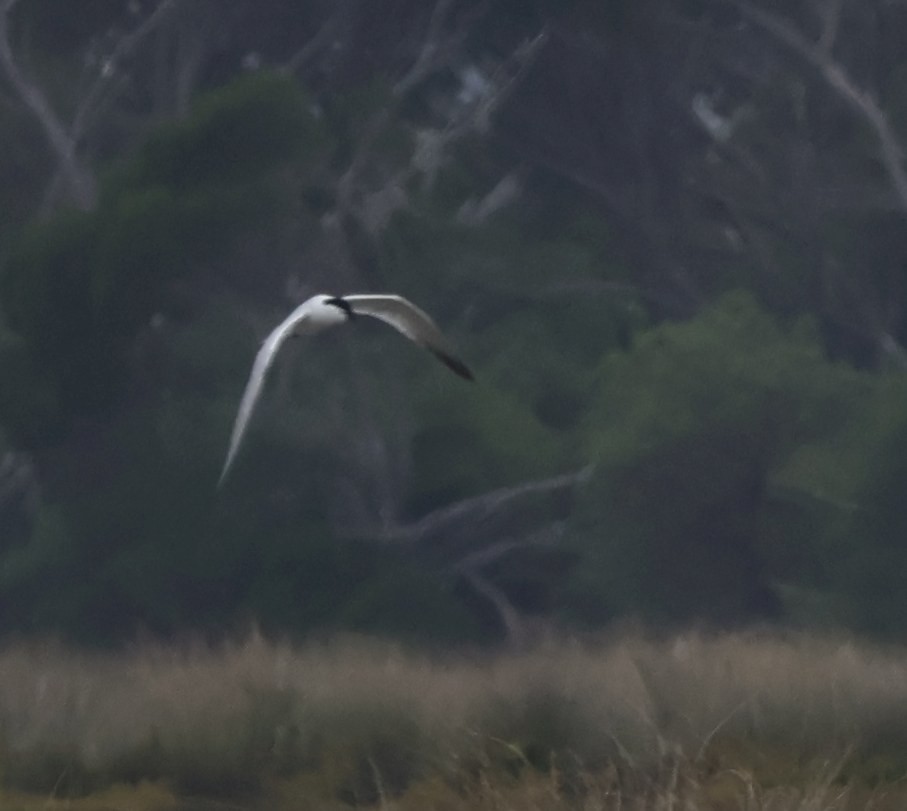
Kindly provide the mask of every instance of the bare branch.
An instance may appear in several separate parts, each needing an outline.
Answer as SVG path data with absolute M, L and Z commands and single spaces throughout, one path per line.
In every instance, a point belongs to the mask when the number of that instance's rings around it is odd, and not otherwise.
M 457 212 L 457 221 L 465 225 L 478 226 L 482 225 L 494 214 L 518 198 L 522 190 L 522 183 L 517 173 L 511 171 L 499 180 L 492 189 L 479 200 L 471 198 L 463 203 Z
M 86 131 L 93 125 L 104 102 L 116 88 L 122 86 L 117 66 L 127 59 L 176 7 L 181 0 L 162 0 L 151 14 L 133 31 L 120 38 L 113 52 L 104 63 L 98 76 L 78 106 L 71 124 L 65 124 L 54 110 L 40 86 L 22 71 L 15 58 L 9 34 L 9 13 L 18 0 L 5 0 L 0 16 L 0 64 L 9 83 L 22 103 L 26 105 L 38 121 L 57 160 L 57 176 L 62 178 L 71 198 L 82 210 L 94 207 L 97 194 L 96 178 L 79 157 L 79 145 Z M 56 186 L 56 181 L 51 181 L 51 190 Z
M 721 0 L 738 8 L 745 17 L 816 68 L 829 86 L 869 125 L 878 140 L 882 162 L 899 200 L 903 212 L 907 215 L 907 172 L 904 167 L 904 153 L 899 141 L 885 113 L 869 92 L 859 87 L 839 62 L 835 61 L 828 50 L 804 37 L 790 21 L 765 11 L 747 0 Z
M 587 482 L 594 471 L 594 466 L 590 464 L 578 471 L 498 489 L 475 497 L 464 499 L 451 505 L 437 509 L 413 523 L 384 530 L 375 535 L 367 530 L 357 531 L 345 531 L 345 535 L 369 536 L 378 541 L 417 544 L 438 537 L 461 537 L 465 535 L 473 536 L 507 511 L 515 509 L 519 504 L 525 504 L 527 499 L 569 491 Z
M 445 22 L 453 4 L 453 0 L 437 0 L 435 7 L 432 12 L 423 45 L 415 62 L 409 70 L 393 87 L 393 93 L 397 96 L 403 96 L 435 70 L 442 53 L 441 33 Z
M 438 0 L 432 12 L 421 49 L 412 67 L 394 84 L 393 91 L 395 96 L 402 97 L 432 74 L 448 66 L 464 42 L 470 26 L 488 10 L 489 2 L 482 2 L 463 18 L 455 30 L 447 36 L 443 36 L 443 31 L 455 0 Z
M 496 611 L 506 634 L 508 643 L 518 647 L 528 643 L 533 624 L 524 617 L 508 596 L 505 590 L 498 586 L 481 572 L 482 568 L 517 550 L 553 546 L 559 542 L 565 532 L 566 524 L 562 521 L 554 521 L 522 540 L 508 540 L 497 542 L 466 556 L 451 568 L 464 578 L 478 593 L 489 601 Z
M 21 71 L 13 54 L 9 36 L 9 13 L 17 0 L 7 0 L 0 16 L 0 63 L 8 81 L 20 99 L 34 115 L 39 123 L 58 162 L 59 167 L 65 178 L 73 200 L 81 209 L 90 209 L 95 203 L 97 191 L 95 178 L 82 164 L 77 156 L 75 142 L 60 119 L 54 111 L 41 88 Z
M 462 575 L 479 594 L 487 599 L 495 609 L 504 627 L 508 642 L 513 645 L 519 647 L 525 643 L 527 634 L 524 622 L 520 613 L 504 592 L 479 573 L 474 571 L 462 571 Z
M 823 28 L 819 43 L 819 47 L 826 53 L 830 54 L 834 46 L 839 28 L 843 7 L 844 0 L 828 0 L 823 15 Z
M 892 359 L 895 364 L 903 371 L 907 371 L 907 350 L 888 332 L 884 331 L 879 334 L 878 340 L 880 349 L 884 355 Z
M 560 541 L 566 530 L 566 521 L 554 521 L 534 532 L 526 538 L 501 540 L 481 548 L 466 555 L 452 567 L 455 571 L 478 570 L 495 562 L 515 551 L 534 548 L 553 547 Z
M 40 491 L 36 469 L 32 460 L 25 454 L 8 451 L 0 456 L 0 517 L 3 521 L 5 534 L 0 541 L 0 549 L 5 541 L 12 541 L 10 524 L 19 522 L 30 523 L 39 505 Z
M 348 168 L 338 182 L 338 200 L 342 210 L 350 213 L 355 184 L 371 155 L 372 147 L 392 119 L 393 114 L 407 93 L 433 73 L 447 65 L 454 51 L 454 42 L 463 38 L 464 32 L 452 36 L 442 43 L 441 32 L 454 0 L 438 0 L 432 12 L 424 42 L 415 63 L 394 86 L 392 91 L 395 101 L 379 110 L 368 123 Z M 403 178 L 397 176 L 391 182 L 398 186 Z
M 335 3 L 333 12 L 310 39 L 296 51 L 281 69 L 285 73 L 293 75 L 307 64 L 329 44 L 339 31 L 349 4 L 345 1 Z
M 418 541 L 427 537 L 451 533 L 458 525 L 462 533 L 462 524 L 468 524 L 471 533 L 476 531 L 481 525 L 527 498 L 564 491 L 568 491 L 588 481 L 594 469 L 591 464 L 577 471 L 542 480 L 532 481 L 511 487 L 503 488 L 475 497 L 461 501 L 451 506 L 439 509 L 425 516 L 416 523 L 405 528 L 401 540 Z
M 486 130 L 492 116 L 510 96 L 535 63 L 543 48 L 549 42 L 549 33 L 547 28 L 542 28 L 536 36 L 522 43 L 501 63 L 488 82 L 493 91 L 481 96 L 473 107 L 461 116 L 462 121 L 453 122 L 459 126 L 482 131 Z
M 117 76 L 120 64 L 133 54 L 147 37 L 157 29 L 182 0 L 161 0 L 156 9 L 133 31 L 122 36 L 111 54 L 105 61 L 98 77 L 79 105 L 70 129 L 72 139 L 78 142 L 92 122 L 91 120 L 102 106 L 105 95 L 110 91 Z
M 389 220 L 393 212 L 407 204 L 405 189 L 411 178 L 422 175 L 428 187 L 451 145 L 471 132 L 486 130 L 493 114 L 514 89 L 534 61 L 543 44 L 547 41 L 547 33 L 544 29 L 537 36 L 523 44 L 498 69 L 488 85 L 495 89 L 471 105 L 465 105 L 454 114 L 443 128 L 419 131 L 416 139 L 417 147 L 409 164 L 389 178 L 380 189 L 364 193 L 357 186 L 363 168 L 371 157 L 371 148 L 391 120 L 395 105 L 389 105 L 378 111 L 369 123 L 350 164 L 338 182 L 338 207 L 343 213 L 352 215 L 372 234 L 380 231 Z M 358 206 L 354 205 L 357 193 L 363 204 Z

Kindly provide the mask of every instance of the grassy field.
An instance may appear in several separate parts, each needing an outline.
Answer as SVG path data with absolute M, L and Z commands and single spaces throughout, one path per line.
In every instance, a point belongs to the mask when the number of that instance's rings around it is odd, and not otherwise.
M 364 806 L 400 810 L 531 809 L 810 811 L 907 809 L 907 652 L 844 640 L 753 633 L 715 636 L 692 634 L 657 640 L 633 633 L 594 642 L 553 641 L 523 653 L 421 655 L 367 639 L 340 639 L 299 648 L 253 635 L 221 647 L 142 645 L 115 655 L 86 654 L 44 641 L 10 645 L 0 652 L 0 809 L 318 809 Z

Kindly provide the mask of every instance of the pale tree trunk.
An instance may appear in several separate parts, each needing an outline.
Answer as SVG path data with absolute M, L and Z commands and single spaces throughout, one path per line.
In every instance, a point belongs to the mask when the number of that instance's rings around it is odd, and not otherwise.
M 843 0 L 833 0 L 823 7 L 822 31 L 816 43 L 809 39 L 789 20 L 766 10 L 747 0 L 720 0 L 737 8 L 744 17 L 769 35 L 772 39 L 800 57 L 817 71 L 828 87 L 865 125 L 876 141 L 879 160 L 902 213 L 907 219 L 907 169 L 905 165 L 905 151 L 900 138 L 883 108 L 868 88 L 860 86 L 841 62 L 834 57 L 833 50 L 838 33 Z M 907 351 L 898 343 L 885 323 L 886 318 L 880 307 L 865 302 L 861 308 L 864 312 L 865 332 L 869 333 L 879 352 L 901 369 L 907 369 Z
M 18 0 L 6 0 L 0 11 L 0 64 L 7 80 L 19 98 L 33 114 L 37 120 L 57 161 L 59 170 L 65 182 L 69 198 L 81 209 L 88 210 L 94 206 L 97 196 L 97 186 L 95 177 L 82 163 L 77 154 L 76 142 L 52 108 L 40 86 L 22 71 L 14 56 L 9 35 L 9 15 Z

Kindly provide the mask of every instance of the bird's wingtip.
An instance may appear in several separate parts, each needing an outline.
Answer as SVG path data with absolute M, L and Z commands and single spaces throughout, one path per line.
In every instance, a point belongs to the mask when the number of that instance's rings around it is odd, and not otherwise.
M 223 468 L 217 481 L 216 489 L 218 490 L 222 489 L 223 485 L 227 478 L 230 470 L 231 464 L 230 465 L 231 460 L 228 460 L 225 464 Z
M 456 374 L 465 379 L 474 382 L 475 378 L 471 370 L 460 360 L 440 350 L 432 349 L 435 356 Z

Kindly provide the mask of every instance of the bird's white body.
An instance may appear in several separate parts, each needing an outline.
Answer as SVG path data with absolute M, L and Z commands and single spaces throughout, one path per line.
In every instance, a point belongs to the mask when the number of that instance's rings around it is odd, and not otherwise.
M 285 325 L 293 325 L 290 334 L 295 335 L 311 335 L 329 327 L 342 324 L 349 320 L 349 316 L 342 308 L 326 303 L 335 297 L 323 294 L 319 294 L 307 300 L 297 307 L 277 329 L 278 330 Z
M 309 335 L 346 322 L 358 315 L 372 316 L 389 324 L 411 340 L 425 347 L 457 374 L 471 381 L 472 375 L 468 368 L 452 354 L 444 337 L 429 316 L 406 299 L 392 294 L 363 294 L 340 297 L 319 294 L 303 302 L 267 336 L 256 356 L 234 425 L 226 460 L 220 477 L 219 484 L 226 478 L 262 389 L 267 372 L 284 341 L 292 335 Z

